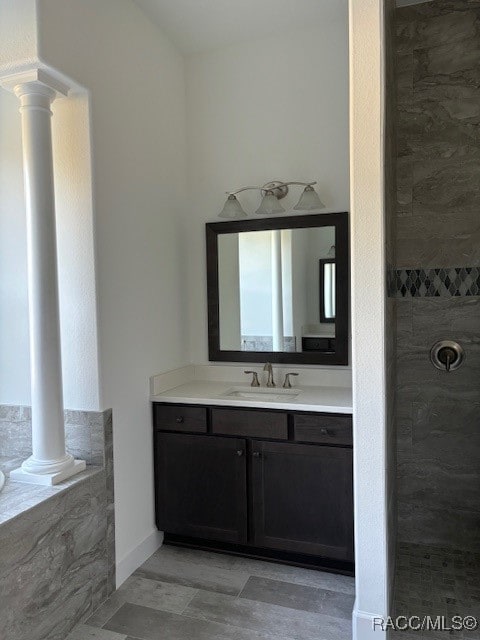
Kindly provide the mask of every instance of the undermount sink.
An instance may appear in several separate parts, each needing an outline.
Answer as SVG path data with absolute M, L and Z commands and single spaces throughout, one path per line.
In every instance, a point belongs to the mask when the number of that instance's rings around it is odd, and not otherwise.
M 240 398 L 246 400 L 256 401 L 260 400 L 267 401 L 288 401 L 296 398 L 299 394 L 294 390 L 286 389 L 258 388 L 252 387 L 248 389 L 242 388 L 234 388 L 227 391 L 224 395 L 231 398 Z

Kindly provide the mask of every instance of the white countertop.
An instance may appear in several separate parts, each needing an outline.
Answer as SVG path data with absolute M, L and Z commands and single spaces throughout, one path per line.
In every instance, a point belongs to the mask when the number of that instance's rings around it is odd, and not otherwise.
M 330 386 L 297 386 L 287 390 L 280 387 L 273 388 L 260 387 L 258 394 L 258 398 L 248 399 L 229 394 L 236 393 L 256 394 L 256 389 L 246 384 L 238 384 L 230 382 L 206 381 L 197 380 L 188 382 L 149 397 L 152 402 L 207 405 L 277 409 L 334 413 L 353 414 L 351 388 Z M 270 398 L 262 397 L 265 393 Z M 274 400 L 271 396 L 278 396 Z

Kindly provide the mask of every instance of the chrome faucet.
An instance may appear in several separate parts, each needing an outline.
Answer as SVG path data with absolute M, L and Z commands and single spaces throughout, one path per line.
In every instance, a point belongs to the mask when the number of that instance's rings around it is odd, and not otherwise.
M 273 378 L 273 371 L 271 363 L 266 363 L 263 368 L 263 371 L 267 371 L 268 372 L 267 387 L 275 387 L 276 385 Z
M 260 383 L 258 378 L 258 374 L 256 371 L 252 371 L 248 370 L 249 371 L 244 371 L 245 374 L 253 374 L 253 376 L 250 387 L 260 387 Z
M 292 388 L 292 385 L 290 379 L 291 376 L 298 376 L 299 374 L 294 372 L 290 372 L 285 375 L 285 379 L 283 384 L 283 388 L 288 388 L 286 389 Z

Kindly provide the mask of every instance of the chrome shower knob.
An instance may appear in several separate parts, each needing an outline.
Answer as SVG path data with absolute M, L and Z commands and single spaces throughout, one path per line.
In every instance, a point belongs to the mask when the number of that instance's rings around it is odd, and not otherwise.
M 439 369 L 448 372 L 454 371 L 460 367 L 465 358 L 465 353 L 461 345 L 456 342 L 448 340 L 440 341 L 433 345 L 430 354 L 430 358 L 434 366 Z

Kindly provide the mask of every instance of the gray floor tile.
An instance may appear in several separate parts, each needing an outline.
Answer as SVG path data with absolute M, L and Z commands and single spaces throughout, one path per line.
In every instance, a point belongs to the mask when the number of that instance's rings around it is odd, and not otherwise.
M 168 547 L 163 547 L 154 554 L 135 572 L 136 576 L 177 584 L 193 588 L 199 588 L 231 595 L 238 595 L 248 579 L 249 574 L 219 560 L 220 554 L 208 554 L 213 557 L 209 563 L 202 555 L 182 553 L 183 549 L 179 550 Z
M 351 609 L 353 605 L 354 578 L 224 554 L 165 546 L 157 552 L 107 600 L 81 628 L 83 633 L 116 633 L 120 636 L 98 636 L 98 640 L 310 640 L 351 640 Z M 96 635 L 79 635 L 67 640 L 97 640 Z
M 196 589 L 180 585 L 153 580 L 134 575 L 129 578 L 119 589 L 114 595 L 122 601 L 176 613 L 181 613 L 197 593 Z
M 127 602 L 152 608 L 177 613 L 181 613 L 197 592 L 195 589 L 183 586 L 144 578 L 140 576 L 134 575 L 127 579 L 117 591 L 88 619 L 87 624 L 94 626 L 103 626 L 116 612 L 121 606 Z
M 273 635 L 243 628 L 237 628 L 227 624 L 218 623 L 214 621 L 196 619 L 127 603 L 119 610 L 107 624 L 106 628 L 121 633 L 125 633 L 136 639 L 143 640 L 292 640 L 284 636 Z
M 108 630 L 95 628 L 83 624 L 77 626 L 65 640 L 127 640 L 125 635 L 116 633 Z
M 158 560 L 163 562 L 172 580 L 185 564 L 194 565 L 199 571 L 201 567 L 207 567 L 208 571 L 218 572 L 223 581 L 228 580 L 236 585 L 242 580 L 246 580 L 241 586 L 243 587 L 247 579 L 252 575 L 332 590 L 354 595 L 355 589 L 355 581 L 353 577 L 292 566 L 231 555 L 164 545 L 151 559 L 158 555 Z M 227 590 L 219 588 L 212 589 L 199 583 L 190 586 L 236 595 L 234 590 Z M 144 565 L 139 570 L 140 574 L 144 575 Z
M 299 640 L 351 640 L 351 621 L 326 615 L 297 610 L 281 606 L 248 600 L 206 591 L 199 591 L 185 610 L 184 615 L 206 620 L 271 634 L 275 637 L 285 636 Z
M 119 603 L 115 598 L 115 593 L 109 598 L 86 620 L 86 624 L 93 627 L 102 627 L 114 614 L 120 607 L 124 603 Z
M 310 570 L 296 567 L 273 563 L 263 562 L 259 562 L 257 566 L 252 566 L 251 575 L 267 578 L 308 586 L 326 589 L 346 594 L 355 595 L 355 580 L 353 577 L 315 570 Z
M 330 616 L 351 620 L 354 601 L 353 596 L 324 589 L 253 576 L 247 582 L 239 597 L 245 599 L 257 601 L 310 612 L 326 614 Z

